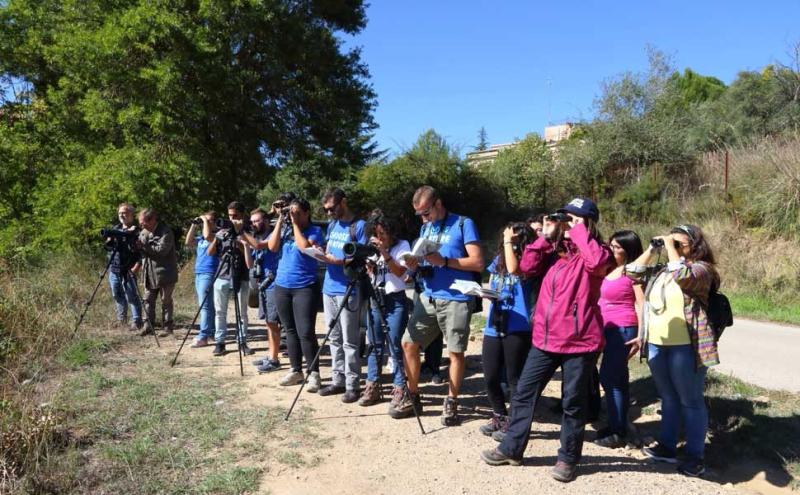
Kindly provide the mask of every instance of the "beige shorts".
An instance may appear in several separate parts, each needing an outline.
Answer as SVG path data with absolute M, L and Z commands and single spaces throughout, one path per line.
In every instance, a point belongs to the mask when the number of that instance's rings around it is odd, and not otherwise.
M 467 350 L 470 330 L 471 310 L 472 300 L 466 301 L 456 301 L 440 299 L 431 299 L 427 296 L 421 294 L 414 297 L 414 305 L 407 329 L 401 341 L 419 344 L 421 348 L 425 348 L 442 332 L 448 352 L 463 353 Z

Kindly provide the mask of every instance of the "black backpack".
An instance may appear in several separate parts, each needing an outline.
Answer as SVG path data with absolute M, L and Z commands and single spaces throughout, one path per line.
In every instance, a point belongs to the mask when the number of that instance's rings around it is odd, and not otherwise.
M 716 284 L 712 284 L 709 295 L 708 306 L 706 310 L 709 325 L 715 336 L 715 340 L 719 340 L 725 328 L 729 327 L 733 325 L 733 316 L 731 306 L 729 300 L 725 295 L 718 291 Z

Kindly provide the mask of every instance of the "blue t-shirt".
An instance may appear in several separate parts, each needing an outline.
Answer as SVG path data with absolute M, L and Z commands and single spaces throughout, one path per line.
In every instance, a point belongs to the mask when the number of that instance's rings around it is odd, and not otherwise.
M 490 288 L 499 291 L 501 296 L 500 300 L 491 302 L 484 332 L 486 336 L 499 337 L 494 324 L 495 320 L 494 315 L 495 311 L 501 309 L 507 313 L 506 324 L 506 333 L 531 333 L 530 315 L 531 309 L 530 305 L 533 285 L 533 279 L 522 280 L 518 275 L 506 274 L 502 276 L 498 275 L 496 267 L 499 261 L 498 255 L 487 269 L 491 273 L 490 280 Z
M 467 256 L 465 244 L 479 242 L 479 236 L 474 222 L 469 217 L 464 217 L 463 228 L 459 225 L 461 216 L 449 212 L 445 220 L 426 224 L 421 227 L 420 236 L 441 244 L 439 254 L 444 257 L 451 258 L 462 258 Z M 474 281 L 473 272 L 442 267 L 433 267 L 433 277 L 423 279 L 424 295 L 445 300 L 467 301 L 470 297 L 460 292 L 449 288 L 456 280 Z
M 280 259 L 278 266 L 275 284 L 284 288 L 295 289 L 307 287 L 313 284 L 316 280 L 317 267 L 319 262 L 315 259 L 302 253 L 296 246 L 294 238 L 282 240 Z M 313 242 L 317 245 L 322 245 L 324 239 L 321 228 L 311 224 L 302 233 L 309 242 Z
M 219 264 L 219 257 L 217 254 L 213 255 L 206 254 L 210 243 L 203 236 L 196 236 L 196 251 L 195 274 L 215 274 Z
M 343 251 L 343 247 L 346 243 L 355 242 L 363 244 L 367 243 L 365 231 L 365 222 L 362 220 L 354 220 L 351 222 L 346 222 L 335 220 L 329 223 L 326 237 L 327 241 L 327 253 L 340 260 L 345 258 Z M 322 293 L 326 295 L 344 295 L 349 281 L 348 277 L 345 275 L 343 265 L 338 265 L 328 264 L 324 281 Z M 351 235 L 351 224 L 355 225 L 354 232 L 354 236 Z
M 255 259 L 260 265 L 265 278 L 270 271 L 273 275 L 273 282 L 265 289 L 268 290 L 274 289 L 275 284 L 275 277 L 277 276 L 277 272 L 281 256 L 281 252 L 273 252 L 267 248 L 255 251 L 254 252 Z M 265 240 L 269 240 L 271 233 L 266 236 Z

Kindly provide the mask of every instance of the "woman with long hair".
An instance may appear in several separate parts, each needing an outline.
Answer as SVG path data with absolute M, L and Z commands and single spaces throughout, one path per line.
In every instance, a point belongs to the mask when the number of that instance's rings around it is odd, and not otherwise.
M 709 367 L 719 364 L 716 336 L 709 325 L 706 310 L 711 289 L 719 286 L 719 279 L 712 250 L 701 229 L 693 225 L 679 225 L 665 235 L 654 238 L 645 252 L 625 268 L 627 275 L 637 281 L 646 283 L 642 330 L 643 354 L 646 358 L 661 401 L 662 420 L 657 444 L 643 449 L 644 454 L 658 461 L 677 464 L 677 444 L 682 420 L 686 436 L 685 459 L 678 467 L 679 473 L 695 477 L 704 474 L 704 449 L 708 418 L 704 394 L 706 374 Z M 654 263 L 664 250 L 667 256 L 667 264 Z
M 482 358 L 487 394 L 493 413 L 489 422 L 480 427 L 480 432 L 488 436 L 497 431 L 506 431 L 508 426 L 508 413 L 501 384 L 505 372 L 509 388 L 513 393 L 531 346 L 531 330 L 530 321 L 532 278 L 524 276 L 519 265 L 524 248 L 535 240 L 535 234 L 528 224 L 522 222 L 510 223 L 505 227 L 493 261 L 488 268 L 490 275 L 490 288 L 500 293 L 498 299 L 491 302 L 484 331 Z
M 296 198 L 290 203 L 289 218 L 292 229 L 284 229 L 285 219 L 283 214 L 279 216 L 268 242 L 269 249 L 274 252 L 281 251 L 281 259 L 276 272 L 274 295 L 279 317 L 287 336 L 287 345 L 291 369 L 288 374 L 281 379 L 280 386 L 291 386 L 303 382 L 302 361 L 304 356 L 309 373 L 307 392 L 317 393 L 321 385 L 318 362 L 311 366 L 318 349 L 318 344 L 315 332 L 315 303 L 318 291 L 317 274 L 318 261 L 314 257 L 304 254 L 301 250 L 322 245 L 324 237 L 321 229 L 310 222 L 310 205 L 306 199 Z
M 602 282 L 599 304 L 603 318 L 605 343 L 600 370 L 600 381 L 605 392 L 608 421 L 608 427 L 599 431 L 595 443 L 603 447 L 617 448 L 626 446 L 627 424 L 629 401 L 629 381 L 628 360 L 639 351 L 640 342 L 637 338 L 644 295 L 641 286 L 634 283 L 625 273 L 625 265 L 639 257 L 643 252 L 640 238 L 635 232 L 628 230 L 621 230 L 614 233 L 608 242 L 614 258 L 615 266 Z

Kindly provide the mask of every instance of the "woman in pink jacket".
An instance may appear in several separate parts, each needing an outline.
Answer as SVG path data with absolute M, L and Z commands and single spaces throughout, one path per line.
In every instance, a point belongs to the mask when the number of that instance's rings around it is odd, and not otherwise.
M 603 345 L 603 322 L 598 304 L 602 282 L 612 265 L 613 257 L 607 245 L 602 242 L 596 228 L 599 212 L 594 202 L 586 198 L 578 197 L 546 219 L 542 236 L 526 248 L 520 263 L 521 271 L 528 276 L 544 276 L 534 316 L 531 347 L 512 399 L 512 414 L 507 433 L 498 448 L 481 452 L 482 459 L 490 465 L 520 465 L 529 438 L 535 407 L 543 390 L 558 368 L 562 368 L 562 393 L 563 411 L 558 459 L 550 474 L 557 480 L 567 482 L 573 480 L 582 451 L 588 395 L 588 381 Z

